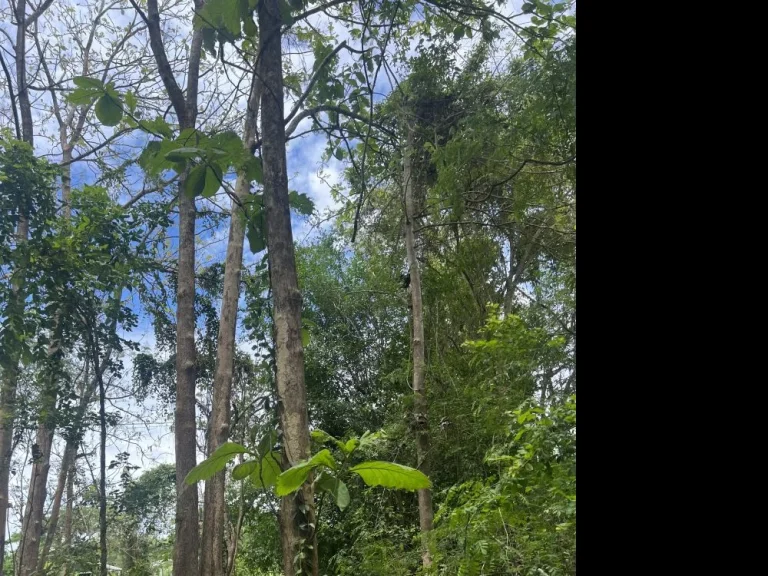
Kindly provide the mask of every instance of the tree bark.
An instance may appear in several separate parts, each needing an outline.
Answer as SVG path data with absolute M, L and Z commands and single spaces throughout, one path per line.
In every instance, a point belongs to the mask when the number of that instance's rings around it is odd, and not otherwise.
M 410 272 L 410 280 L 412 331 L 413 381 L 414 401 L 413 427 L 416 439 L 416 448 L 419 470 L 428 476 L 430 471 L 429 461 L 430 443 L 428 420 L 428 402 L 426 394 L 425 374 L 426 370 L 422 295 L 420 270 L 416 250 L 414 234 L 414 225 L 415 203 L 413 190 L 415 177 L 412 166 L 412 158 L 414 146 L 413 128 L 407 124 L 407 142 L 405 151 L 403 172 L 405 203 L 405 242 Z M 420 528 L 422 535 L 422 562 L 425 570 L 433 566 L 428 537 L 433 525 L 433 510 L 431 489 L 419 489 L 418 494 Z
M 2 388 L 0 392 L 0 567 L 0 576 L 4 575 L 3 562 L 5 555 L 5 545 L 7 513 L 9 506 L 9 478 L 12 453 L 12 441 L 15 416 L 15 406 L 19 367 L 19 354 L 14 354 L 4 362 Z M 15 57 L 17 92 L 16 97 L 21 117 L 21 132 L 22 140 L 34 146 L 34 139 L 30 100 L 27 86 L 25 53 L 27 20 L 26 15 L 26 0 L 18 0 L 16 4 L 16 19 L 17 27 Z M 26 243 L 29 233 L 28 215 L 20 214 L 16 235 L 18 244 Z M 18 281 L 13 286 L 12 293 L 17 306 L 23 306 L 22 283 Z
M 73 461 L 68 474 L 67 483 L 67 500 L 65 516 L 63 550 L 65 560 L 62 569 L 62 576 L 67 576 L 69 568 L 71 555 L 70 552 L 72 540 L 73 518 L 74 490 L 74 478 L 76 469 Z
M 181 175 L 179 182 L 179 248 L 177 279 L 176 367 L 177 373 L 174 425 L 177 489 L 173 576 L 197 576 L 199 572 L 199 519 L 197 486 L 185 484 L 185 477 L 196 464 L 195 366 L 196 354 L 194 337 L 195 321 L 195 225 L 196 215 L 195 200 L 183 191 L 188 171 Z M 194 127 L 196 122 L 200 56 L 202 44 L 202 30 L 194 30 L 191 40 L 187 79 L 187 94 L 186 99 L 176 80 L 164 49 L 157 0 L 148 0 L 145 21 L 150 39 L 150 44 L 160 76 L 178 119 L 181 130 Z M 195 9 L 203 7 L 202 0 L 195 0 Z M 135 8 L 144 16 L 138 5 L 131 0 Z
M 290 466 L 310 456 L 310 444 L 301 329 L 301 297 L 298 288 L 294 249 L 290 217 L 285 140 L 283 75 L 281 37 L 281 18 L 277 0 L 262 0 L 259 5 L 260 50 L 264 91 L 262 97 L 262 124 L 265 220 L 267 224 L 267 243 L 273 301 L 274 335 L 276 367 L 276 384 L 283 445 L 283 467 Z M 283 569 L 285 576 L 293 576 L 298 572 L 314 576 L 318 574 L 318 560 L 313 488 L 307 483 L 294 495 L 282 498 L 280 508 L 280 523 L 283 558 Z M 293 562 L 298 555 L 298 564 Z
M 232 202 L 229 236 L 225 261 L 222 301 L 217 346 L 217 356 L 212 405 L 212 414 L 208 432 L 208 449 L 210 454 L 229 439 L 231 394 L 233 375 L 238 305 L 246 223 L 242 207 L 250 192 L 250 183 L 244 171 L 237 175 L 235 187 L 236 198 Z M 200 576 L 219 576 L 225 574 L 228 563 L 224 535 L 224 528 L 226 523 L 225 474 L 224 469 L 206 482 L 204 496 L 204 513 L 200 555 Z M 249 151 L 255 140 L 258 110 L 262 85 L 256 73 L 253 79 L 244 128 L 243 145 Z

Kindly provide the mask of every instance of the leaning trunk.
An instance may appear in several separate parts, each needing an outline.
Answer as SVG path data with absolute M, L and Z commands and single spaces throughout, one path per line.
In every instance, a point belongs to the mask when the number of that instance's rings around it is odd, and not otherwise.
M 262 61 L 262 79 L 265 86 L 262 98 L 262 118 L 265 220 L 267 225 L 267 242 L 273 300 L 274 334 L 276 369 L 276 382 L 283 448 L 283 467 L 289 467 L 310 456 L 310 444 L 301 329 L 301 297 L 298 288 L 294 249 L 290 218 L 284 124 L 281 34 L 281 18 L 278 0 L 262 0 L 259 5 L 260 50 Z M 313 489 L 308 482 L 295 494 L 281 499 L 280 524 L 284 575 L 292 576 L 298 573 L 318 576 L 317 541 L 314 528 L 316 524 Z
M 412 169 L 413 138 L 413 128 L 408 124 L 407 143 L 404 158 L 404 167 L 403 172 L 406 216 L 405 220 L 405 242 L 410 270 L 410 283 L 412 330 L 413 382 L 414 402 L 413 426 L 416 442 L 418 469 L 429 476 L 429 457 L 430 443 L 428 423 L 428 404 L 426 394 L 425 378 L 426 368 L 422 296 L 420 270 L 416 250 L 414 232 L 415 205 L 413 189 L 415 176 Z M 433 525 L 433 511 L 431 489 L 419 489 L 418 494 L 420 528 L 422 535 L 422 560 L 424 568 L 430 568 L 432 564 L 428 535 Z

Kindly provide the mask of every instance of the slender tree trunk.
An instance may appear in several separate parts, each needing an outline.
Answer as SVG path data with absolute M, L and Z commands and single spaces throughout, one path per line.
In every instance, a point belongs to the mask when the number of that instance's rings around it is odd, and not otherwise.
M 64 563 L 62 569 L 62 576 L 67 576 L 70 564 L 73 522 L 74 486 L 74 478 L 76 471 L 74 460 L 70 467 L 67 480 L 67 499 L 65 516 L 63 545 Z
M 100 575 L 107 576 L 107 506 L 106 483 L 106 422 L 105 399 L 105 389 L 103 377 L 99 363 L 99 354 L 98 343 L 94 343 L 93 348 L 93 359 L 99 390 L 99 411 L 100 433 L 100 470 L 99 493 L 99 511 Z
M 73 442 L 67 441 L 61 463 L 57 485 L 54 495 L 50 517 L 46 529 L 46 536 L 42 554 L 38 563 L 39 567 L 44 568 L 54 540 L 59 517 L 60 515 L 61 505 L 68 478 L 76 452 L 77 445 Z
M 262 79 L 265 86 L 262 98 L 262 118 L 265 220 L 267 224 L 267 241 L 274 306 L 274 334 L 276 361 L 276 383 L 283 444 L 283 466 L 290 466 L 310 456 L 310 444 L 301 329 L 301 297 L 298 288 L 289 206 L 284 118 L 284 103 L 281 36 L 281 19 L 278 0 L 262 0 L 259 5 L 260 48 L 262 62 Z M 318 576 L 317 540 L 314 528 L 316 524 L 313 489 L 308 482 L 296 495 L 281 498 L 280 521 L 284 576 L 295 576 L 298 567 L 302 574 Z M 293 562 L 297 556 L 299 566 Z
M 7 513 L 9 505 L 9 478 L 12 453 L 12 443 L 19 364 L 18 353 L 10 355 L 3 364 L 2 387 L 0 391 L 0 576 L 4 575 L 3 562 L 5 555 L 5 545 Z M 18 103 L 21 117 L 21 130 L 22 140 L 33 146 L 34 142 L 31 107 L 27 85 L 25 56 L 26 36 L 26 0 L 17 0 L 16 7 L 17 32 L 16 37 L 15 58 L 17 89 L 16 99 Z M 16 234 L 18 245 L 27 242 L 29 231 L 28 216 L 22 212 L 19 218 Z M 22 283 L 18 280 L 14 282 L 12 291 L 14 303 L 8 303 L 17 308 L 23 306 Z
M 0 395 L 0 576 L 4 574 L 2 560 L 5 556 L 5 539 L 7 530 L 6 526 L 9 504 L 9 484 L 13 443 L 13 433 L 15 417 L 16 395 L 19 371 L 19 359 L 18 354 L 14 354 L 9 357 L 4 357 Z M 9 308 L 23 306 L 22 286 L 21 279 L 16 279 L 13 284 L 11 298 L 13 302 L 9 304 Z M 20 217 L 17 227 L 17 245 L 26 242 L 28 235 L 28 220 L 24 217 Z
M 185 484 L 185 477 L 196 464 L 196 428 L 195 407 L 196 354 L 194 337 L 195 321 L 195 222 L 196 218 L 195 199 L 188 196 L 184 190 L 188 171 L 181 175 L 179 183 L 179 246 L 177 288 L 176 404 L 174 422 L 177 490 L 173 576 L 197 576 L 199 572 L 199 519 L 197 486 Z M 147 12 L 145 16 L 151 47 L 160 76 L 175 112 L 181 129 L 194 128 L 196 120 L 200 57 L 202 45 L 202 30 L 193 31 L 190 47 L 186 98 L 175 78 L 163 45 L 158 0 L 147 0 Z M 195 0 L 195 9 L 202 9 L 202 0 Z M 141 8 L 131 0 L 138 12 Z
M 232 200 L 229 237 L 224 268 L 223 291 L 217 346 L 217 356 L 213 395 L 211 420 L 208 431 L 208 449 L 211 453 L 229 439 L 231 394 L 233 375 L 237 316 L 245 233 L 245 221 L 241 206 L 250 194 L 250 182 L 245 173 L 239 173 L 235 186 L 236 200 Z M 226 522 L 225 471 L 221 471 L 205 483 L 203 524 L 200 555 L 200 576 L 220 576 L 226 572 L 227 556 L 225 548 L 224 529 Z M 256 73 L 253 80 L 246 116 L 243 141 L 245 147 L 249 150 L 255 140 L 257 117 L 262 85 Z
M 430 471 L 429 462 L 430 443 L 428 421 L 428 403 L 426 393 L 425 377 L 426 369 L 421 278 L 414 237 L 414 223 L 415 205 L 413 188 L 415 178 L 412 167 L 412 157 L 414 146 L 413 130 L 409 123 L 403 170 L 406 215 L 405 230 L 405 242 L 410 270 L 410 284 L 411 302 L 414 409 L 413 419 L 418 463 L 418 469 L 428 476 Z M 422 560 L 424 568 L 430 568 L 432 564 L 428 535 L 433 525 L 433 510 L 431 489 L 419 489 L 418 494 L 420 528 L 423 537 L 422 548 Z

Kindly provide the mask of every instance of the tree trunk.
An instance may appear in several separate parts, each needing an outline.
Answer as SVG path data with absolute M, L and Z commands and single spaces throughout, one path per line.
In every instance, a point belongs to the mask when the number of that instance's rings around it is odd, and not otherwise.
M 177 488 L 173 576 L 197 576 L 199 572 L 198 558 L 199 544 L 198 486 L 185 484 L 185 477 L 196 464 L 195 365 L 196 354 L 194 337 L 195 321 L 195 199 L 188 196 L 184 190 L 188 171 L 181 175 L 179 183 L 179 251 L 177 273 L 177 292 L 176 403 L 174 423 Z M 147 0 L 146 22 L 152 50 L 160 76 L 178 119 L 180 129 L 194 128 L 196 120 L 200 57 L 202 44 L 202 30 L 194 30 L 190 45 L 186 99 L 175 78 L 163 46 L 158 4 L 157 0 Z M 203 1 L 195 0 L 195 9 L 203 8 Z
M 71 553 L 70 552 L 72 540 L 73 518 L 74 490 L 74 478 L 76 471 L 74 460 L 69 471 L 67 482 L 67 500 L 65 516 L 64 533 L 63 545 L 64 563 L 62 570 L 62 576 L 67 576 L 69 569 Z
M 107 571 L 107 516 L 106 473 L 106 423 L 105 400 L 105 387 L 99 363 L 99 354 L 98 343 L 93 344 L 93 359 L 99 390 L 99 411 L 100 433 L 100 468 L 99 497 L 100 571 L 100 576 L 108 576 Z
M 405 151 L 403 172 L 406 216 L 405 229 L 405 242 L 410 271 L 410 282 L 411 304 L 414 410 L 413 421 L 419 470 L 428 476 L 430 471 L 429 462 L 430 443 L 428 421 L 428 403 L 426 393 L 425 377 L 426 369 L 422 296 L 420 270 L 416 250 L 414 234 L 414 223 L 415 205 L 413 187 L 415 176 L 412 169 L 412 157 L 414 145 L 413 128 L 408 124 L 407 142 Z M 422 561 L 425 569 L 431 568 L 432 564 L 428 535 L 433 525 L 433 511 L 431 489 L 419 489 L 418 494 L 420 529 L 422 533 Z
M 260 50 L 262 61 L 262 80 L 265 86 L 262 98 L 262 123 L 265 220 L 267 224 L 267 241 L 273 299 L 274 335 L 276 363 L 276 382 L 283 446 L 283 467 L 290 466 L 310 456 L 310 444 L 301 329 L 301 297 L 298 288 L 294 249 L 290 217 L 285 140 L 281 32 L 281 19 L 278 0 L 262 0 L 259 5 Z M 294 495 L 281 499 L 280 522 L 284 575 L 293 576 L 298 572 L 314 576 L 318 574 L 316 526 L 313 489 L 308 483 Z
M 229 439 L 231 393 L 232 387 L 238 305 L 246 224 L 241 207 L 250 193 L 250 182 L 244 172 L 238 174 L 235 186 L 236 199 L 232 200 L 229 237 L 224 268 L 223 291 L 217 346 L 217 356 L 212 405 L 212 413 L 208 433 L 208 449 L 210 454 Z M 224 528 L 226 523 L 225 474 L 224 469 L 205 482 L 203 524 L 200 555 L 200 576 L 219 576 L 225 574 L 228 561 L 225 547 Z M 249 150 L 255 140 L 257 117 L 262 85 L 256 74 L 253 80 L 244 129 L 243 145 Z
M 17 353 L 4 361 L 2 387 L 0 394 L 0 569 L 0 576 L 4 575 L 3 562 L 5 555 L 5 545 L 7 513 L 9 505 L 9 479 L 12 450 L 13 427 L 15 418 L 15 405 L 19 366 L 19 357 Z M 17 29 L 15 51 L 15 58 L 17 89 L 16 97 L 21 115 L 21 130 L 22 140 L 33 146 L 34 140 L 31 107 L 27 85 L 26 72 L 26 0 L 18 0 L 16 4 L 16 13 Z M 26 214 L 20 214 L 16 235 L 18 244 L 26 243 L 29 233 L 29 222 Z M 12 293 L 17 306 L 23 306 L 22 286 L 20 281 L 14 283 Z

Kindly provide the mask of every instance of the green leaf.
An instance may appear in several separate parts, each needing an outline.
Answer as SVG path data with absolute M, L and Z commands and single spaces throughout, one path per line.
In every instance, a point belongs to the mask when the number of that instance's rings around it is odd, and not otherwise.
M 216 194 L 216 193 L 222 185 L 223 176 L 223 172 L 220 166 L 216 163 L 211 163 L 206 167 L 205 178 L 205 182 L 204 187 L 201 193 L 202 197 L 207 198 L 211 197 Z
M 249 220 L 247 226 L 246 233 L 252 253 L 256 254 L 264 250 L 266 246 L 263 229 L 261 223 L 261 214 L 255 214 Z
M 108 126 L 114 126 L 118 124 L 122 118 L 123 112 L 121 104 L 111 96 L 107 94 L 102 95 L 96 103 L 95 110 L 96 116 L 103 125 Z
M 202 32 L 203 42 L 203 46 L 205 50 L 213 56 L 216 56 L 217 52 L 216 47 L 216 33 L 215 29 L 205 26 Z M 203 22 L 198 18 L 197 21 Z
M 206 184 L 206 179 L 207 167 L 204 165 L 198 165 L 193 168 L 188 175 L 184 184 L 184 192 L 190 197 L 196 197 L 202 194 Z
M 232 35 L 236 37 L 240 35 L 240 25 L 239 0 L 221 0 L 219 2 L 222 6 L 222 10 L 221 14 L 223 23 L 226 28 Z
M 339 509 L 343 511 L 350 504 L 350 497 L 348 489 L 344 482 L 327 473 L 322 473 L 318 478 L 315 484 L 318 489 L 332 495 Z
M 305 348 L 309 345 L 310 341 L 310 334 L 308 330 L 306 328 L 302 327 L 301 332 L 302 346 Z
M 258 36 L 258 28 L 250 15 L 243 20 L 243 30 L 245 35 L 252 38 Z
M 463 25 L 459 25 L 455 27 L 454 32 L 454 41 L 457 41 L 464 37 L 465 30 L 464 32 L 464 27 Z
M 200 148 L 190 147 L 180 147 L 165 154 L 166 159 L 173 162 L 181 162 L 191 158 L 203 156 L 206 152 Z
M 232 478 L 235 480 L 242 480 L 250 476 L 258 467 L 260 463 L 256 460 L 251 460 L 239 464 L 233 469 L 232 474 Z
M 73 83 L 80 88 L 96 90 L 102 92 L 105 90 L 104 85 L 102 81 L 95 78 L 84 76 L 78 76 L 73 78 Z
M 169 124 L 160 116 L 159 116 L 152 120 L 142 120 L 139 124 L 140 128 L 154 134 L 158 134 L 163 137 L 169 139 L 172 137 L 173 133 Z
M 250 157 L 244 164 L 245 173 L 249 181 L 255 181 L 260 184 L 263 183 L 263 170 L 262 159 L 257 157 Z
M 271 451 L 261 460 L 261 464 L 252 472 L 250 476 L 252 484 L 258 488 L 268 488 L 274 485 L 281 472 L 280 464 L 281 456 L 279 452 Z
M 416 469 L 390 462 L 376 461 L 367 461 L 350 468 L 350 471 L 358 474 L 368 486 L 381 486 L 394 489 L 415 490 L 429 488 L 431 487 L 431 483 L 426 475 Z
M 300 193 L 296 191 L 291 191 L 289 194 L 289 205 L 300 214 L 307 216 L 311 215 L 314 211 L 314 202 L 304 193 Z
M 92 103 L 92 101 L 99 97 L 103 93 L 100 91 L 95 91 L 91 89 L 78 88 L 70 92 L 66 97 L 67 101 L 77 106 L 88 105 Z
M 315 440 L 320 443 L 325 443 L 330 441 L 337 442 L 337 439 L 326 432 L 320 429 L 316 429 L 311 432 L 311 438 Z
M 128 109 L 131 113 L 135 111 L 137 105 L 137 101 L 135 96 L 132 91 L 125 92 L 125 99 Z
M 319 466 L 325 466 L 334 469 L 336 468 L 336 463 L 328 449 L 324 449 L 318 453 L 309 460 L 300 463 L 283 472 L 278 476 L 276 486 L 276 492 L 278 496 L 286 496 L 298 490 L 304 483 L 313 469 Z
M 226 467 L 227 462 L 233 458 L 237 454 L 248 452 L 246 448 L 239 444 L 231 442 L 227 442 L 219 447 L 211 456 L 193 468 L 185 478 L 185 483 L 190 485 L 201 480 L 207 480 Z
M 359 445 L 361 441 L 356 438 L 351 438 L 345 443 L 339 445 L 340 449 L 347 455 L 350 455 Z
M 263 457 L 271 452 L 278 439 L 277 431 L 271 430 L 264 435 L 259 443 L 258 448 L 258 453 Z

